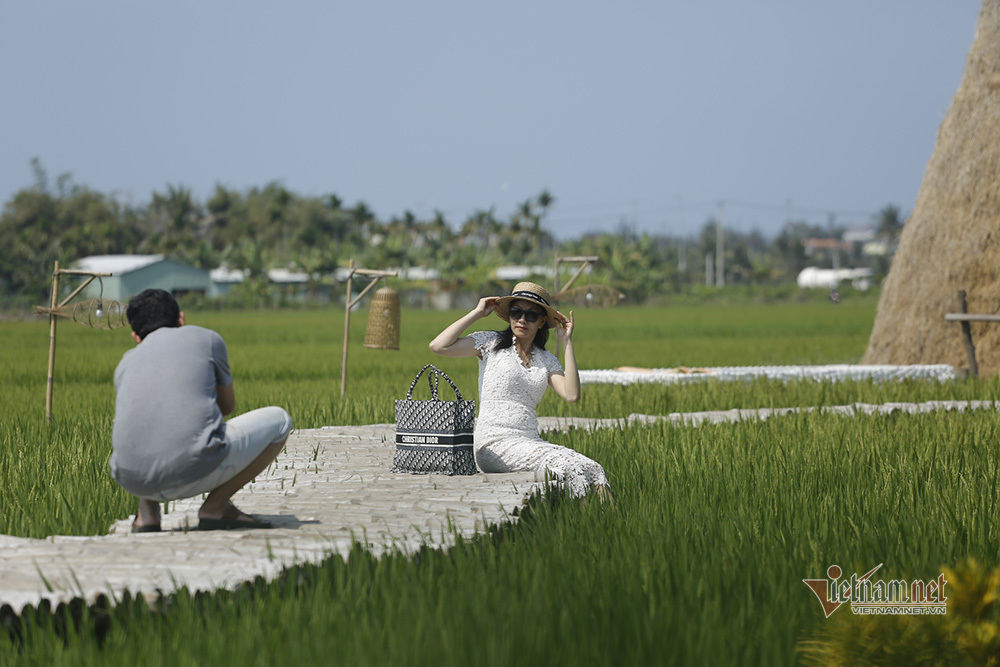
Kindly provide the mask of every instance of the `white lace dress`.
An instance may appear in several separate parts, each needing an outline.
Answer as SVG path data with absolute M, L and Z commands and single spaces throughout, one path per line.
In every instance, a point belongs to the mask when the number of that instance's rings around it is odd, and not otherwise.
M 595 485 L 609 485 L 603 466 L 571 449 L 543 441 L 538 433 L 537 407 L 548 385 L 548 377 L 554 373 L 562 374 L 563 370 L 557 358 L 548 351 L 534 348 L 529 368 L 523 366 L 514 346 L 500 350 L 493 350 L 501 333 L 494 331 L 481 331 L 470 333 L 481 356 L 479 363 L 479 411 L 474 434 L 474 448 L 477 465 L 483 472 L 547 471 L 574 496 L 583 496 Z

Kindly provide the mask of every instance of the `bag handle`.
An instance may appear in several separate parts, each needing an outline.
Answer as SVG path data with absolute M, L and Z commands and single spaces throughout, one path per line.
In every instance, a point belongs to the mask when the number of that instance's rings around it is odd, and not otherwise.
M 433 400 L 438 400 L 439 376 L 434 372 L 429 372 L 427 375 L 428 385 L 431 391 L 432 396 Z M 434 368 L 435 372 L 438 369 Z
M 421 376 L 427 369 L 432 369 L 432 372 L 428 374 L 428 383 L 431 388 L 432 396 L 433 400 L 440 400 L 438 394 L 438 376 L 443 377 L 455 392 L 458 401 L 464 400 L 460 391 L 448 375 L 432 364 L 428 364 L 421 369 L 417 374 L 410 386 L 405 400 L 412 400 L 412 394 L 415 387 Z

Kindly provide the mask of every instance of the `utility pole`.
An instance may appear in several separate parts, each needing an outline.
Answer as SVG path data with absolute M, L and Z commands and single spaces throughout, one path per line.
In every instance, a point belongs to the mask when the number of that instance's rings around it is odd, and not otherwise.
M 724 209 L 724 200 L 719 200 L 718 204 L 716 226 L 716 287 L 722 287 L 725 285 L 724 271 L 725 270 L 724 249 L 724 231 L 723 227 Z
M 632 200 L 632 219 L 631 230 L 633 238 L 637 238 L 638 236 L 637 230 L 638 222 L 638 204 L 637 200 Z

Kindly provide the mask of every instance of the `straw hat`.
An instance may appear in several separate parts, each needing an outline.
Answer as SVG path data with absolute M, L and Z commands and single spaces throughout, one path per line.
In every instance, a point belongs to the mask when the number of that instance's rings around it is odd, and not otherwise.
M 516 284 L 510 296 L 501 297 L 494 303 L 494 312 L 503 320 L 509 324 L 509 311 L 511 302 L 515 300 L 523 300 L 531 302 L 543 309 L 547 315 L 546 328 L 555 327 L 558 316 L 557 311 L 550 306 L 551 298 L 548 291 L 540 285 L 530 282 L 522 282 Z

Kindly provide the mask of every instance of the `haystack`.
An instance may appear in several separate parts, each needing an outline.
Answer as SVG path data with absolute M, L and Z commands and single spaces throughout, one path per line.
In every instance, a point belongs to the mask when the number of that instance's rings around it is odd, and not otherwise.
M 883 286 L 874 327 L 862 363 L 945 363 L 962 366 L 967 364 L 958 324 L 945 322 L 944 313 L 957 311 L 957 290 L 967 291 L 969 313 L 1000 313 L 1000 0 L 984 0 L 961 84 L 942 123 L 913 212 L 904 227 L 893 263 Z M 1000 324 L 971 324 L 980 374 L 1000 373 Z

